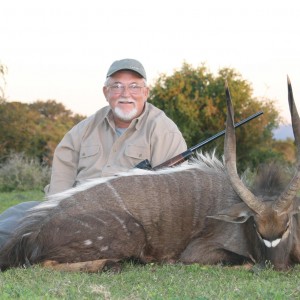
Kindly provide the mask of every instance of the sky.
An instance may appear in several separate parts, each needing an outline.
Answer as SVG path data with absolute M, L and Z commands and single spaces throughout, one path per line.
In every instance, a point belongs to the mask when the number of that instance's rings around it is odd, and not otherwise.
M 211 72 L 216 75 L 219 69 L 227 67 L 235 69 L 246 80 L 252 85 L 254 97 L 274 99 L 285 123 L 290 123 L 287 96 L 286 77 L 291 77 L 296 104 L 300 102 L 300 5 L 298 0 L 253 0 L 249 1 L 233 0 L 215 0 L 205 1 L 197 0 L 173 1 L 153 0 L 104 1 L 96 0 L 74 1 L 56 0 L 3 0 L 0 5 L 0 64 L 7 66 L 5 94 L 8 101 L 19 101 L 29 103 L 36 101 L 52 99 L 62 103 L 73 112 L 89 116 L 107 104 L 102 92 L 102 87 L 109 67 L 113 61 L 124 58 L 134 58 L 141 61 L 146 70 L 149 84 L 153 83 L 162 74 L 171 74 L 176 70 L 180 70 L 184 61 L 196 68 L 204 63 Z

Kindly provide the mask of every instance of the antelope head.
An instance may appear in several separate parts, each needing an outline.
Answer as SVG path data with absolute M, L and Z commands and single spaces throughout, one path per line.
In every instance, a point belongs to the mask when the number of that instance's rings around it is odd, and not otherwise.
M 236 165 L 236 139 L 234 125 L 234 112 L 228 87 L 226 82 L 227 115 L 225 141 L 224 148 L 224 155 L 225 165 L 231 185 L 242 201 L 242 202 L 224 210 L 212 218 L 234 223 L 244 223 L 252 217 L 255 235 L 257 235 L 263 254 L 265 260 L 270 260 L 274 267 L 280 269 L 287 269 L 289 262 L 289 253 L 293 247 L 293 234 L 296 234 L 294 215 L 300 212 L 300 200 L 296 197 L 300 187 L 300 119 L 294 101 L 291 84 L 288 77 L 288 98 L 293 130 L 295 138 L 295 143 L 297 147 L 297 167 L 294 175 L 290 182 L 281 194 L 274 199 L 255 195 L 246 187 L 238 175 Z

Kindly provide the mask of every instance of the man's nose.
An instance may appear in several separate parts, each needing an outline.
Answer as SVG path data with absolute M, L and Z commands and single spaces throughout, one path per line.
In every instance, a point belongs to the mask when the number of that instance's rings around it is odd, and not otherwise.
M 130 96 L 129 87 L 128 86 L 124 86 L 122 91 L 122 95 L 127 97 Z

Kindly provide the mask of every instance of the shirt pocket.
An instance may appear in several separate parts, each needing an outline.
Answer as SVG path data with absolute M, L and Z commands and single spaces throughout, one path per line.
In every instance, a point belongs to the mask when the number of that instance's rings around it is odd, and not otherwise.
M 139 160 L 150 159 L 150 151 L 148 147 L 147 146 L 143 146 L 130 144 L 126 147 L 125 151 L 125 155 L 131 158 Z
M 92 145 L 90 146 L 82 146 L 80 150 L 80 159 L 82 159 L 94 156 L 100 152 L 100 146 L 98 145 Z
M 78 174 L 81 172 L 90 172 L 98 165 L 97 163 L 101 156 L 101 149 L 100 145 L 92 145 L 88 146 L 82 146 L 80 150 L 78 168 Z

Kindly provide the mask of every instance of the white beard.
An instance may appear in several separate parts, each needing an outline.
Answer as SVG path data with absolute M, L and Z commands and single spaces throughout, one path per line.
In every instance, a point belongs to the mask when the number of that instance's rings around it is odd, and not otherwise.
M 120 119 L 124 121 L 131 121 L 137 114 L 137 110 L 136 105 L 134 100 L 130 99 L 119 99 L 118 102 L 122 102 L 127 101 L 131 103 L 134 103 L 134 107 L 129 111 L 125 112 L 120 108 L 117 105 L 114 109 L 114 112 L 116 116 Z

